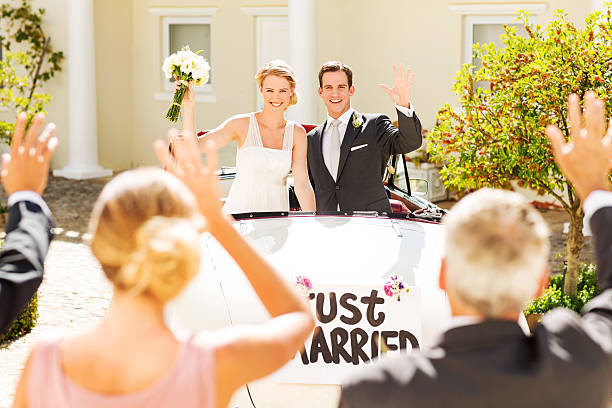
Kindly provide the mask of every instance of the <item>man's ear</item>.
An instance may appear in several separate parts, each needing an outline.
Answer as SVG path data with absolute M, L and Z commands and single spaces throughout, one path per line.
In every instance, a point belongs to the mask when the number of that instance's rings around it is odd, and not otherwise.
M 542 272 L 536 293 L 534 294 L 534 298 L 541 296 L 548 285 L 550 280 L 550 274 L 548 268 L 549 267 L 544 267 Z
M 352 96 L 353 96 L 355 91 L 355 87 L 356 86 L 352 85 L 351 86 L 349 89 L 349 95 Z
M 439 287 L 444 291 L 447 292 L 446 273 L 446 262 L 445 258 L 442 258 L 440 267 L 438 283 Z
M 323 92 L 321 86 L 320 88 L 319 86 L 318 91 L 319 96 L 323 97 L 322 96 Z

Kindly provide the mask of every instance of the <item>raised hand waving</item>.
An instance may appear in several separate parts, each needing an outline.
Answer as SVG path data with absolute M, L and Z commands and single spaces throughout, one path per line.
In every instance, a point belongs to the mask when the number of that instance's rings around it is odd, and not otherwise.
M 415 75 L 409 68 L 404 69 L 404 65 L 400 64 L 398 69 L 397 65 L 393 64 L 394 80 L 393 88 L 389 88 L 386 84 L 378 84 L 392 99 L 396 105 L 410 108 L 410 101 L 412 86 L 414 81 Z

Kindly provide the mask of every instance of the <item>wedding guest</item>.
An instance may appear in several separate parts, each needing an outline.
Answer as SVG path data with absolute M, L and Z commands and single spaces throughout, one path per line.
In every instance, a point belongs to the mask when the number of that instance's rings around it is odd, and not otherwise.
M 167 145 L 156 142 L 156 152 L 171 174 L 158 169 L 141 169 L 122 173 L 106 185 L 96 203 L 91 218 L 91 249 L 113 286 L 113 299 L 106 318 L 97 326 L 84 332 L 45 342 L 35 346 L 24 369 L 15 400 L 15 407 L 70 406 L 101 407 L 226 407 L 232 394 L 239 386 L 273 372 L 293 357 L 313 328 L 313 321 L 305 301 L 243 238 L 222 213 L 215 170 L 217 163 L 216 148 L 208 146 L 208 165 L 202 168 L 194 136 L 181 138 L 172 133 L 179 165 L 168 157 Z M 205 226 L 242 269 L 272 318 L 266 323 L 214 333 L 197 332 L 186 338 L 176 338 L 163 322 L 164 304 L 178 294 L 197 272 L 200 260 L 199 235 Z M 200 313 L 216 313 L 209 309 Z
M 547 129 L 557 161 L 583 201 L 583 207 L 593 234 L 600 294 L 585 305 L 581 316 L 569 310 L 560 308 L 546 314 L 531 336 L 525 335 L 516 323 L 518 315 L 529 300 L 540 293 L 548 280 L 547 261 L 549 250 L 547 227 L 541 216 L 518 194 L 504 191 L 482 190 L 464 198 L 446 215 L 446 245 L 440 276 L 440 286 L 447 292 L 453 316 L 451 327 L 443 333 L 438 345 L 429 350 L 415 351 L 400 358 L 383 360 L 357 375 L 343 386 L 340 406 L 345 408 L 362 407 L 438 406 L 453 407 L 607 407 L 612 390 L 612 225 L 612 198 L 609 175 L 612 152 L 612 123 L 603 141 L 605 105 L 590 92 L 586 97 L 583 127 L 578 96 L 572 95 L 569 100 L 569 118 L 572 142 L 567 144 L 562 134 L 555 126 Z
M 46 116 L 41 113 L 36 115 L 26 133 L 27 113 L 20 113 L 14 129 L 10 151 L 2 156 L 2 167 L 0 174 L 2 184 L 8 196 L 9 211 L 5 237 L 0 256 L 0 334 L 5 332 L 16 316 L 25 308 L 38 288 L 43 278 L 44 261 L 52 236 L 51 230 L 53 223 L 51 213 L 41 195 L 46 186 L 49 172 L 50 160 L 57 146 L 57 139 L 53 136 L 56 126 L 50 123 L 38 137 L 38 134 Z
M 308 169 L 311 182 L 315 192 L 317 211 L 358 211 L 368 210 L 391 214 L 391 207 L 382 180 L 385 167 L 391 154 L 407 153 L 418 148 L 422 144 L 421 125 L 410 101 L 414 75 L 409 69 L 404 72 L 404 66 L 394 67 L 395 82 L 392 89 L 383 84 L 379 85 L 394 101 L 398 116 L 399 129 L 392 125 L 391 120 L 385 115 L 360 113 L 351 106 L 351 98 L 355 92 L 352 69 L 347 65 L 336 61 L 329 61 L 322 66 L 318 76 L 319 84 L 318 93 L 327 109 L 327 120 L 308 133 Z
M 228 214 L 259 212 L 289 211 L 289 195 L 286 180 L 290 170 L 293 175 L 295 192 L 302 210 L 307 211 L 315 211 L 314 194 L 308 178 L 306 152 L 307 146 L 306 133 L 302 125 L 284 118 L 287 108 L 297 103 L 298 98 L 295 91 L 296 81 L 292 68 L 283 61 L 277 60 L 266 63 L 258 72 L 255 77 L 264 102 L 263 110 L 233 116 L 199 139 L 200 152 L 207 141 L 214 141 L 220 148 L 235 140 L 238 147 L 236 159 L 236 177 L 232 185 L 224 206 L 224 212 Z M 190 85 L 184 99 L 184 127 L 195 133 L 195 97 Z

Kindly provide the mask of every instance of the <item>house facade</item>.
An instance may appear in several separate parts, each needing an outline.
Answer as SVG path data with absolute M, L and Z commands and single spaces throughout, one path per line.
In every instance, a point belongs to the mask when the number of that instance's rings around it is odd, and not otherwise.
M 545 24 L 552 18 L 555 10 L 563 8 L 578 25 L 595 8 L 604 6 L 600 0 L 485 1 L 407 0 L 210 0 L 34 0 L 32 5 L 46 9 L 44 25 L 57 50 L 63 50 L 67 57 L 63 71 L 44 86 L 54 98 L 48 110 L 49 118 L 57 124 L 60 145 L 52 164 L 59 174 L 78 178 L 91 177 L 138 166 L 158 164 L 151 146 L 154 140 L 164 137 L 171 124 L 163 117 L 170 103 L 173 85 L 164 78 L 160 66 L 167 55 L 187 43 L 194 49 L 201 49 L 212 66 L 210 83 L 197 91 L 196 117 L 198 129 L 211 129 L 232 115 L 256 110 L 260 103 L 254 75 L 260 65 L 270 59 L 285 58 L 294 68 L 298 78 L 299 103 L 288 111 L 288 117 L 303 123 L 318 123 L 325 119 L 325 110 L 317 94 L 317 71 L 322 62 L 334 59 L 343 61 L 353 67 L 356 90 L 352 105 L 362 112 L 383 112 L 395 118 L 393 104 L 377 84 L 393 82 L 392 65 L 402 63 L 410 67 L 416 74 L 412 100 L 425 129 L 432 129 L 436 113 L 443 104 L 456 101 L 451 89 L 454 75 L 463 63 L 472 62 L 471 47 L 473 43 L 495 41 L 506 24 L 511 24 L 518 9 L 530 10 L 536 23 Z M 221 165 L 234 165 L 235 148 L 232 144 L 221 151 Z

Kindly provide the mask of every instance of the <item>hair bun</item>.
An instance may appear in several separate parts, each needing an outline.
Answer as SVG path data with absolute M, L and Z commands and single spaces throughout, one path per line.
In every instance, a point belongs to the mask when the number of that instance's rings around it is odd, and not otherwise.
M 121 267 L 116 277 L 115 282 L 120 288 L 136 294 L 146 292 L 163 301 L 169 300 L 178 294 L 195 274 L 199 266 L 199 233 L 186 219 L 155 216 L 144 223 L 135 233 L 135 247 L 129 258 Z

